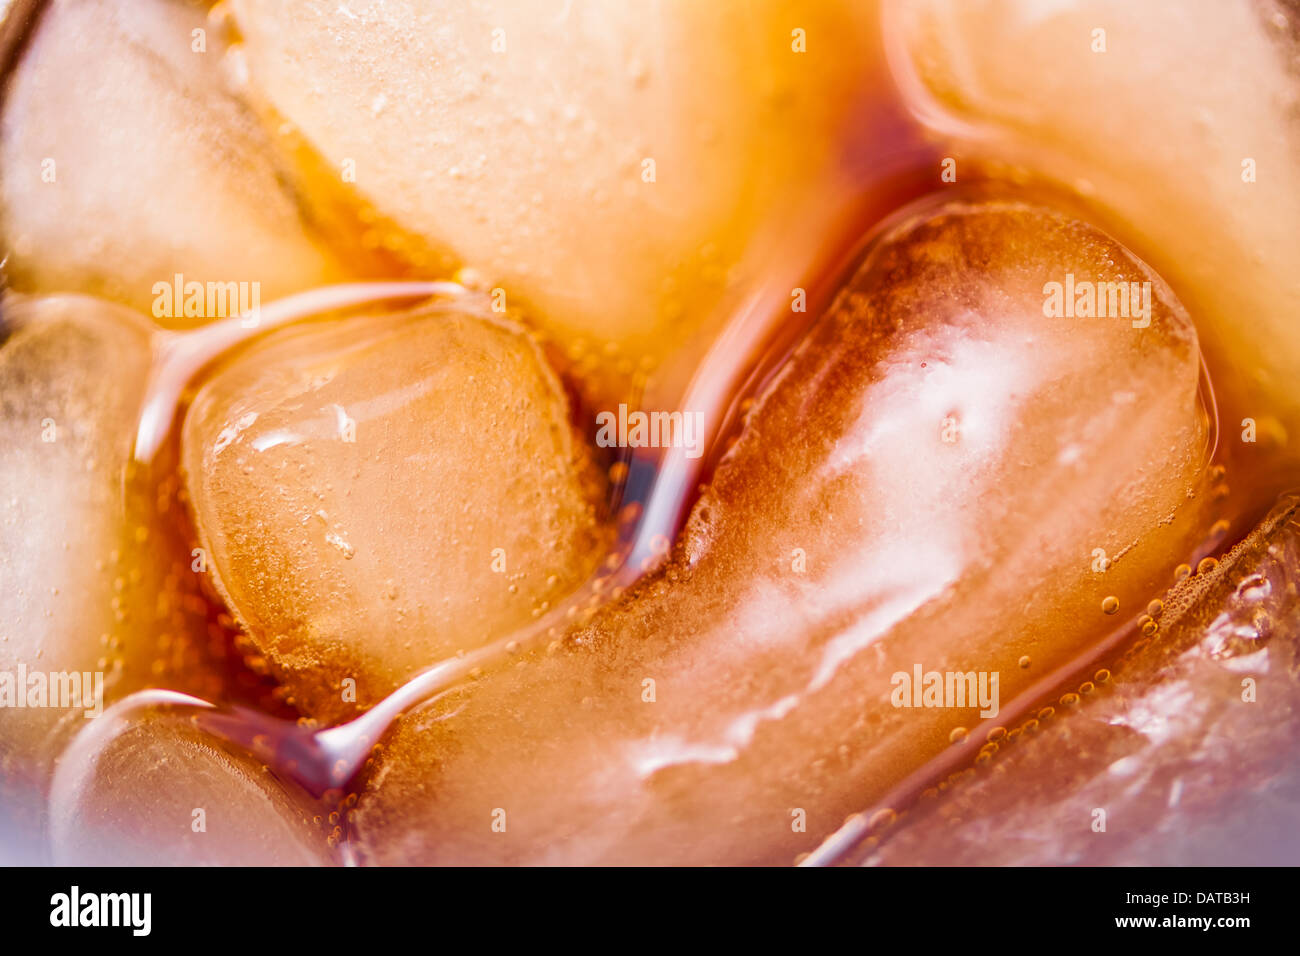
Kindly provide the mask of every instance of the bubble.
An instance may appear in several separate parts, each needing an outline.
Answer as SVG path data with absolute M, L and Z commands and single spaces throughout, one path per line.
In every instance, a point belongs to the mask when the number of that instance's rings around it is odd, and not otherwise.
M 1118 612 L 1120 606 L 1118 598 L 1112 595 L 1103 599 L 1101 606 L 1102 611 L 1108 615 L 1112 615 Z
M 886 829 L 894 825 L 898 818 L 898 814 L 893 808 L 882 808 L 874 813 L 870 818 L 868 822 L 868 827 L 870 831 L 875 832 Z

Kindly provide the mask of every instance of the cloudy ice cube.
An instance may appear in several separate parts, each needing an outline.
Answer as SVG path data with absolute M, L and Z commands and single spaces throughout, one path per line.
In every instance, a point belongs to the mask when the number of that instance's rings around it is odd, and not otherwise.
M 194 724 L 182 705 L 195 699 L 168 692 L 148 691 L 116 708 L 84 731 L 64 753 L 50 794 L 49 852 L 55 865 L 111 866 L 316 866 L 329 864 L 327 809 L 310 803 L 278 780 L 255 756 L 226 745 Z
M 1300 144 L 1297 12 L 1293 5 L 1245 0 L 1189 5 L 1172 0 L 1132 3 L 1121 0 L 1068 0 L 1048 4 L 1027 0 L 924 0 L 890 5 L 885 27 L 892 60 L 903 90 L 922 119 L 943 136 L 952 155 L 996 161 L 1028 177 L 1044 177 L 1077 192 L 1117 235 L 1173 283 L 1196 320 L 1225 414 L 1238 438 L 1250 417 L 1263 434 L 1266 418 L 1300 428 L 1300 407 L 1293 384 L 1300 372 L 1300 326 L 1295 322 L 1294 305 L 1300 295 L 1300 189 Z
M 220 592 L 296 701 L 313 716 L 331 720 L 370 706 L 417 672 L 457 652 L 475 649 L 531 621 L 581 581 L 604 555 L 603 482 L 572 423 L 564 390 L 532 339 L 514 327 L 447 307 L 399 315 L 373 314 L 309 324 L 274 333 L 228 362 L 204 385 L 184 419 L 181 459 L 201 541 Z
M 906 216 L 876 242 L 859 271 L 757 402 L 664 569 L 567 641 L 445 694 L 401 720 L 365 787 L 354 818 L 361 853 L 371 861 L 788 863 L 954 742 L 990 730 L 1016 695 L 1146 608 L 1173 580 L 1173 565 L 1194 547 L 1205 520 L 1201 487 L 1209 424 L 1199 397 L 1199 356 L 1194 327 L 1163 281 L 1116 242 L 1084 223 L 1032 205 L 992 200 L 931 205 Z M 945 690 L 937 699 L 898 693 L 917 671 L 973 675 L 978 702 Z M 1140 315 L 1111 315 L 1106 283 L 1136 284 Z M 1070 315 L 1053 308 L 1052 283 L 1071 284 Z M 1108 315 L 1083 307 L 1088 288 L 1102 291 Z
M 274 0 L 236 0 L 232 6 L 252 87 L 319 153 L 319 165 L 363 207 L 377 243 L 390 245 L 429 274 L 461 265 L 518 300 L 566 345 L 592 392 L 625 394 L 632 375 L 698 343 L 691 338 L 723 300 L 820 243 L 845 184 L 851 152 L 872 124 L 857 112 L 864 91 L 878 81 L 874 4 L 799 6 L 780 0 L 670 3 L 644 8 L 561 0 L 441 4 L 436 12 L 413 0 L 287 6 Z
M 183 689 L 216 694 L 224 686 L 211 666 L 208 608 L 200 595 L 201 580 L 181 539 L 182 509 L 175 500 L 176 480 L 152 484 L 130 463 L 132 435 L 151 355 L 148 323 L 123 307 L 77 295 L 29 299 L 9 295 L 2 304 L 5 337 L 0 347 L 0 448 L 0 578 L 0 766 L 6 779 L 43 781 L 59 745 L 103 703 L 153 681 L 166 680 Z
M 992 761 L 999 772 L 975 776 L 937 800 L 925 798 L 893 832 L 868 840 L 843 858 L 847 862 L 918 865 L 1289 865 L 1298 859 L 1294 823 L 1300 799 L 1300 767 L 1292 744 L 1300 727 L 1295 701 L 1300 677 L 1297 655 L 1297 571 L 1300 567 L 1300 502 L 1292 495 L 1215 569 L 1186 578 L 1164 604 L 1159 635 L 1106 662 L 1096 694 L 1026 731 L 1013 726 Z
M 209 282 L 235 290 L 234 300 L 252 304 L 337 278 L 342 269 L 309 234 L 260 125 L 229 89 L 221 66 L 222 40 L 200 6 L 178 0 L 137 0 L 128 6 L 106 0 L 56 0 L 48 5 L 10 81 L 0 116 L 0 244 L 8 254 L 11 284 L 27 292 L 92 292 L 133 306 L 168 326 L 188 327 L 241 311 L 205 294 Z M 204 286 L 202 314 L 160 293 L 178 278 Z

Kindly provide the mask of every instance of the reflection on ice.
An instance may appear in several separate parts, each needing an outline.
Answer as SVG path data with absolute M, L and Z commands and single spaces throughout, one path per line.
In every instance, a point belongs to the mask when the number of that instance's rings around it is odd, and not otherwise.
M 404 718 L 366 782 L 355 818 L 360 852 L 372 861 L 787 861 L 980 721 L 979 708 L 899 710 L 890 706 L 891 673 L 913 668 L 999 673 L 1006 700 L 1110 630 L 1110 601 L 1136 614 L 1171 579 L 1171 556 L 1191 552 L 1204 522 L 1199 494 L 1209 421 L 1198 401 L 1199 356 L 1189 320 L 1158 278 L 1111 240 L 1082 224 L 1022 203 L 956 203 L 916 211 L 879 239 L 849 286 L 761 396 L 665 567 L 551 651 L 485 674 Z M 1066 270 L 1099 280 L 1152 281 L 1158 298 L 1150 327 L 1137 330 L 1126 320 L 1045 318 L 1042 286 Z M 1097 547 L 1113 557 L 1101 573 L 1090 566 Z M 511 820 L 504 834 L 489 826 L 498 808 Z M 803 830 L 790 828 L 794 808 L 806 814 Z

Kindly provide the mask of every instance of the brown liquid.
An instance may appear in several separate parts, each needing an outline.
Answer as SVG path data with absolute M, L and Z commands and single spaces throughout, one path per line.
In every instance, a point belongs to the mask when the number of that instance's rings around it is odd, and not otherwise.
M 738 433 L 747 403 L 763 390 L 811 325 L 824 312 L 870 242 L 894 213 L 937 189 L 937 169 L 941 155 L 896 98 L 864 104 L 863 136 L 848 146 L 841 178 L 854 187 L 824 198 L 824 206 L 788 209 L 789 221 L 772 226 L 768 282 L 744 288 L 742 300 L 722 303 L 712 324 L 714 345 L 672 357 L 660 371 L 634 381 L 629 397 L 648 408 L 687 408 L 704 412 L 713 430 L 704 457 L 693 461 L 678 453 L 628 449 L 609 454 L 604 462 L 611 476 L 610 514 L 617 516 L 618 541 L 595 577 L 524 631 L 502 636 L 480 650 L 439 663 L 378 706 L 346 725 L 321 730 L 283 706 L 257 661 L 210 589 L 202 593 L 211 641 L 199 664 L 168 671 L 168 688 L 205 697 L 207 702 L 180 703 L 147 696 L 114 712 L 124 720 L 138 707 L 184 720 L 264 762 L 276 777 L 297 787 L 325 821 L 338 812 L 338 825 L 325 824 L 339 861 L 351 860 L 346 815 L 373 752 L 399 714 L 511 659 L 508 644 L 527 654 L 562 636 L 572 627 L 570 611 L 577 608 L 587 617 L 660 565 L 698 493 Z M 1219 441 L 1212 475 L 1218 517 L 1223 520 L 1185 560 L 1194 568 L 1202 558 L 1221 553 L 1250 530 L 1287 484 L 1295 463 L 1283 455 L 1243 455 L 1241 443 Z M 892 820 L 924 791 L 956 778 L 980 761 L 992 727 L 973 727 L 965 740 L 919 769 L 814 855 L 814 862 L 829 862 Z M 1013 728 L 1080 685 L 1142 637 L 1140 615 L 1135 614 L 1096 636 L 1076 661 L 1040 678 L 1030 691 L 1005 705 L 995 724 Z M 185 503 L 177 479 L 174 437 L 151 462 L 128 479 L 128 496 L 155 501 L 174 516 Z M 580 374 L 554 344 L 549 353 L 569 385 L 579 429 L 591 435 L 595 410 L 585 402 Z M 1014 189 L 1089 218 L 1087 204 L 1048 185 L 1017 182 Z M 171 533 L 156 544 L 186 566 L 195 537 L 192 527 Z M 963 172 L 962 191 L 1005 187 L 996 168 Z M 790 312 L 790 289 L 796 285 L 807 290 L 807 311 Z M 1208 355 L 1206 383 L 1235 372 Z M 1220 421 L 1238 422 L 1248 410 L 1220 406 Z M 183 676 L 195 671 L 203 677 L 191 684 Z M 393 278 L 419 278 L 416 269 Z
M 302 788 L 304 797 L 319 804 L 318 817 L 341 812 L 343 822 L 355 800 L 348 799 L 369 766 L 372 748 L 381 743 L 395 715 L 511 658 L 505 646 L 516 643 L 524 652 L 560 637 L 569 627 L 569 608 L 591 610 L 614 598 L 662 561 L 694 498 L 694 489 L 706 480 L 737 431 L 742 409 L 770 380 L 815 317 L 819 316 L 890 211 L 919 197 L 932 180 L 934 155 L 917 147 L 906 153 L 911 165 L 870 188 L 860 200 L 860 213 L 843 233 L 849 239 L 810 267 L 808 312 L 768 314 L 758 310 L 739 316 L 721 335 L 728 346 L 705 355 L 691 388 L 717 402 L 722 426 L 704 458 L 694 463 L 679 455 L 626 448 L 609 464 L 612 474 L 627 476 L 613 485 L 611 511 L 619 515 L 619 543 L 593 580 L 524 632 L 503 636 L 482 650 L 439 664 L 369 713 L 348 724 L 324 730 L 266 709 L 265 679 L 246 671 L 229 672 L 215 707 L 146 701 L 141 706 L 189 721 L 206 732 L 265 761 L 276 776 Z M 814 855 L 814 862 L 830 862 L 942 781 L 951 781 L 983 759 L 989 728 L 975 726 L 964 740 L 915 772 Z M 1096 638 L 1074 662 L 1040 678 L 1031 690 L 1009 703 L 991 724 L 1013 728 L 1081 683 L 1142 636 L 1140 615 L 1134 615 Z M 1249 485 L 1260 494 L 1226 496 L 1221 504 L 1237 529 L 1247 530 L 1269 498 L 1269 482 L 1260 479 Z M 1221 528 L 1185 559 L 1192 565 L 1233 543 Z M 344 827 L 330 836 L 341 861 L 351 859 Z M 154 463 L 153 476 L 172 475 L 165 457 Z M 216 622 L 230 623 L 216 604 L 210 612 Z

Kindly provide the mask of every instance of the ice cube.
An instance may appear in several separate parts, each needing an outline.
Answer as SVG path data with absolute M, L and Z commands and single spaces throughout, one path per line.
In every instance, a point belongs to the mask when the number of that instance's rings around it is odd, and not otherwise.
M 28 299 L 10 295 L 3 301 L 5 338 L 0 348 L 0 540 L 0 696 L 0 768 L 6 778 L 41 780 L 60 743 L 98 706 L 93 697 L 101 686 L 106 702 L 153 680 L 168 679 L 180 688 L 217 693 L 223 686 L 210 671 L 208 608 L 199 596 L 200 576 L 191 570 L 192 557 L 178 540 L 183 511 L 175 502 L 176 480 L 151 485 L 129 464 L 135 420 L 151 355 L 147 322 L 123 307 L 77 295 Z
M 556 0 L 442 4 L 435 15 L 415 0 L 291 6 L 265 0 L 232 2 L 251 85 L 319 152 L 324 173 L 363 203 L 376 243 L 389 243 L 431 275 L 459 264 L 516 298 L 569 348 L 588 387 L 625 393 L 633 374 L 692 344 L 690 337 L 725 295 L 762 282 L 781 264 L 807 254 L 825 239 L 824 228 L 845 188 L 843 177 L 858 139 L 874 137 L 874 123 L 859 113 L 863 92 L 878 75 L 873 3 L 792 7 L 784 0 L 670 3 L 648 9 Z M 790 284 L 777 290 L 788 304 Z
M 537 346 L 516 327 L 437 305 L 402 315 L 373 314 L 294 327 L 274 333 L 227 364 L 202 387 L 183 424 L 182 459 L 201 543 L 209 551 L 217 587 L 278 675 L 309 714 L 329 721 L 372 705 L 414 673 L 460 651 L 472 650 L 528 622 L 582 580 L 602 555 L 606 536 L 599 522 L 604 484 L 570 421 L 567 398 Z
M 171 692 L 147 691 L 125 701 L 83 732 L 61 757 L 50 795 L 50 853 L 56 865 L 91 866 L 175 865 L 308 866 L 329 864 L 326 813 L 280 782 L 259 760 L 207 733 L 190 718 L 202 702 Z
M 1108 218 L 1111 229 L 1177 287 L 1198 326 L 1228 420 L 1276 418 L 1291 428 L 1300 422 L 1300 404 L 1292 384 L 1300 373 L 1300 327 L 1294 320 L 1294 304 L 1300 296 L 1300 189 L 1300 124 L 1297 120 L 1297 23 L 1295 6 L 1249 0 L 1197 5 L 1194 16 L 1177 0 L 1131 3 L 1120 0 L 1070 0 L 1045 5 L 1029 0 L 927 0 L 891 6 L 885 29 L 903 87 L 924 119 L 945 135 L 955 154 L 1009 163 L 1023 174 L 1059 181 Z
M 442 695 L 401 721 L 365 786 L 353 820 L 361 854 L 377 862 L 788 862 L 954 742 L 987 730 L 1014 698 L 1122 622 L 1137 619 L 1199 539 L 1208 417 L 1198 398 L 1200 364 L 1194 329 L 1164 282 L 1117 243 L 1085 224 L 1028 204 L 988 200 L 914 210 L 876 243 L 854 278 L 760 398 L 664 569 L 565 643 Z M 1105 283 L 1135 283 L 1139 315 L 1086 314 L 1079 297 Z M 1051 283 L 1070 284 L 1071 315 L 1055 314 Z M 940 674 L 940 697 L 909 687 L 918 672 Z M 984 700 L 959 699 L 951 674 L 968 674 Z
M 9 84 L 0 121 L 0 230 L 14 287 L 28 291 L 84 291 L 121 301 L 154 316 L 165 326 L 185 327 L 240 310 L 206 295 L 208 282 L 243 293 L 243 302 L 266 301 L 340 276 L 340 266 L 310 236 L 258 123 L 227 87 L 221 65 L 222 41 L 199 5 L 178 0 L 138 0 L 128 8 L 109 0 L 59 0 L 49 3 Z M 206 294 L 177 302 L 172 289 L 198 282 Z
M 1299 500 L 1291 496 L 1214 570 L 1185 578 L 1163 604 L 1158 640 L 1142 640 L 1091 678 L 1094 693 L 1025 731 L 1013 724 L 993 760 L 998 772 L 978 775 L 936 799 L 924 798 L 897 829 L 845 856 L 846 861 L 915 865 L 1294 865 L 1298 849 L 1294 823 L 1300 799 L 1300 765 L 1292 743 L 1300 729 L 1300 714 L 1294 705 L 1300 680 L 1296 603 L 1300 550 Z

